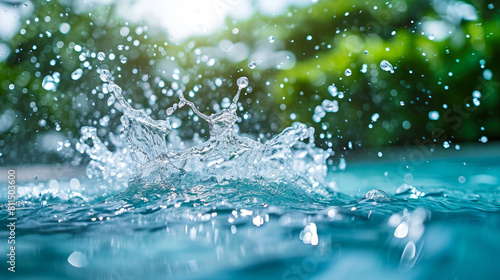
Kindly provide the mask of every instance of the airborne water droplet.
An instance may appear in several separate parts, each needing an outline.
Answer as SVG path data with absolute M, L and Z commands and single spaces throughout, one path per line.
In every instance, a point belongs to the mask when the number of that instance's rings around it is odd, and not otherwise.
M 224 97 L 221 102 L 221 107 L 225 109 L 230 107 L 231 103 L 230 99 L 226 97 Z
M 350 68 L 347 68 L 344 73 L 346 76 L 351 76 L 352 72 Z
M 255 69 L 256 67 L 256 62 L 255 61 L 251 61 L 248 65 L 249 68 L 251 69 Z
M 111 81 L 111 75 L 109 71 L 109 70 L 104 69 L 101 71 L 100 78 L 103 82 L 107 82 Z
M 328 91 L 333 97 L 337 96 L 338 92 L 337 91 L 337 86 L 336 88 L 335 84 L 333 84 L 328 87 Z
M 275 39 L 273 36 L 269 36 L 268 39 L 269 43 L 274 43 Z
M 97 59 L 101 61 L 105 60 L 106 56 L 104 52 L 99 52 L 97 55 Z
M 393 67 L 390 62 L 389 62 L 386 60 L 382 60 L 380 64 L 380 68 L 385 71 L 390 71 L 388 72 L 394 73 Z
M 170 107 L 166 110 L 166 114 L 170 116 L 171 115 L 174 113 L 175 109 L 176 108 Z
M 438 120 L 439 118 L 439 112 L 435 111 L 430 111 L 428 115 L 429 119 L 434 120 Z
M 79 56 L 79 60 L 82 61 L 83 61 L 87 58 L 87 54 L 85 53 L 81 53 Z
M 81 78 L 83 73 L 83 70 L 80 68 L 76 69 L 73 73 L 72 71 L 71 77 L 73 80 L 77 80 Z
M 337 100 L 333 100 L 333 101 L 325 99 L 321 104 L 323 108 L 326 112 L 338 112 L 339 109 L 338 102 Z
M 114 104 L 116 100 L 114 96 L 112 94 L 109 99 L 107 101 L 107 105 L 110 106 Z
M 241 77 L 237 79 L 237 84 L 240 89 L 245 88 L 247 87 L 249 82 L 247 77 Z
M 46 90 L 53 91 L 55 92 L 57 88 L 59 81 L 59 79 L 54 78 L 54 76 L 56 73 L 52 74 L 54 75 L 49 75 L 45 76 L 42 82 L 42 87 Z

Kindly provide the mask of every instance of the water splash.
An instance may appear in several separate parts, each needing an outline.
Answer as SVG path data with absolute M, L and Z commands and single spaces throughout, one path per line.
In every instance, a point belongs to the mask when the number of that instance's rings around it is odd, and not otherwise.
M 108 105 L 118 102 L 123 113 L 121 120 L 124 129 L 120 136 L 113 135 L 113 144 L 119 148 L 111 153 L 97 136 L 95 127 L 83 127 L 78 147 L 80 152 L 88 154 L 91 159 L 87 171 L 88 176 L 99 176 L 108 179 L 133 177 L 137 180 L 166 184 L 170 181 L 172 189 L 181 180 L 188 180 L 192 185 L 212 181 L 217 184 L 232 180 L 290 182 L 308 193 L 328 194 L 323 185 L 327 169 L 326 161 L 330 153 L 314 146 L 314 130 L 301 123 L 296 123 L 265 143 L 238 135 L 237 120 L 238 101 L 242 90 L 250 84 L 246 77 L 241 77 L 237 80 L 238 90 L 231 103 L 219 112 L 207 115 L 199 111 L 193 102 L 186 99 L 183 94 L 179 93 L 179 101 L 166 110 L 168 117 L 164 120 L 154 120 L 143 110 L 135 110 L 123 97 L 121 88 L 113 82 L 113 78 L 108 70 L 102 70 L 100 77 L 113 96 L 108 99 Z M 180 149 L 181 145 L 175 142 L 172 131 L 171 120 L 175 111 L 187 106 L 201 119 L 209 124 L 209 140 L 200 144 L 193 144 L 186 149 Z M 90 139 L 93 145 L 87 144 Z

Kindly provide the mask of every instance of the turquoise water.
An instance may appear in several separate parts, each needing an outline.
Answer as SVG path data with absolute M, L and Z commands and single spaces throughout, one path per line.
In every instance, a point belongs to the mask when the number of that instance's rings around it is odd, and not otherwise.
M 138 179 L 130 181 L 128 186 L 109 186 L 98 180 L 79 178 L 78 183 L 61 180 L 23 182 L 18 185 L 19 193 L 16 234 L 16 274 L 8 272 L 4 255 L 0 275 L 9 279 L 327 279 L 496 279 L 499 273 L 498 262 L 500 227 L 500 151 L 494 146 L 473 148 L 447 153 L 412 167 L 411 178 L 401 173 L 401 160 L 374 160 L 348 161 L 346 170 L 329 173 L 325 182 L 331 183 L 327 195 L 308 193 L 290 182 L 267 180 L 232 180 L 199 182 L 191 178 L 185 178 L 176 185 L 149 182 Z M 7 252 L 6 194 L 2 193 L 0 247 L 2 252 Z M 364 196 L 372 189 L 384 190 L 370 192 L 369 199 Z

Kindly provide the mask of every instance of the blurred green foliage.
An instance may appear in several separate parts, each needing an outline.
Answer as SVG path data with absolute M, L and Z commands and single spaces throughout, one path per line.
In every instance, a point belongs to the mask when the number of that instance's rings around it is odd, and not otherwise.
M 225 97 L 231 98 L 236 90 L 234 83 L 238 76 L 248 76 L 250 80 L 249 94 L 240 100 L 242 104 L 240 130 L 264 139 L 273 136 L 294 121 L 289 117 L 294 112 L 296 120 L 315 126 L 321 147 L 332 146 L 334 151 L 345 151 L 351 142 L 352 149 L 375 149 L 390 145 L 416 144 L 423 139 L 433 139 L 436 143 L 474 141 L 485 135 L 491 140 L 500 138 L 499 95 L 498 79 L 500 54 L 500 16 L 498 7 L 488 7 L 488 2 L 478 0 L 469 2 L 478 12 L 478 20 L 457 20 L 455 29 L 449 37 L 441 41 L 429 39 L 429 34 L 422 34 L 422 24 L 429 20 L 444 21 L 449 15 L 438 14 L 435 7 L 439 1 L 321 1 L 309 7 L 293 8 L 279 16 L 254 15 L 245 22 L 228 19 L 224 30 L 209 36 L 191 38 L 181 43 L 171 42 L 165 31 L 135 23 L 126 22 L 117 15 L 114 6 L 100 6 L 89 12 L 77 12 L 66 2 L 35 2 L 34 14 L 23 22 L 22 31 L 8 43 L 12 51 L 8 59 L 0 63 L 0 114 L 15 113 L 15 122 L 0 135 L 0 163 L 42 162 L 63 160 L 67 157 L 75 158 L 73 153 L 55 153 L 47 150 L 40 137 L 57 132 L 62 140 L 79 138 L 79 128 L 84 125 L 99 126 L 99 135 L 105 138 L 109 131 L 118 131 L 119 112 L 105 103 L 108 97 L 98 77 L 97 68 L 109 68 L 135 108 L 148 108 L 155 118 L 166 118 L 165 109 L 177 101 L 174 88 L 193 95 L 190 99 L 208 114 Z M 274 51 L 288 51 L 293 53 L 294 67 L 259 68 L 250 69 L 248 57 L 238 60 L 222 55 L 221 42 L 243 43 L 252 52 L 267 47 Z M 182 122 L 181 136 L 190 139 L 195 132 L 207 137 L 207 125 L 194 120 L 187 109 L 177 111 L 176 115 Z M 328 113 L 318 123 L 313 120 L 314 110 L 324 99 L 338 100 L 339 110 L 335 113 Z M 55 92 L 42 88 L 43 78 L 56 72 L 60 73 L 60 81 Z M 382 60 L 388 60 L 394 68 L 394 73 L 382 70 L 379 65 Z M 471 94 L 476 90 L 481 91 L 480 106 L 475 105 Z M 70 75 L 78 68 L 83 69 L 83 76 L 75 81 Z M 342 95 L 333 97 L 327 89 L 333 84 Z M 60 23 L 68 23 L 71 28 L 67 34 L 60 31 Z M 428 115 L 431 110 L 440 113 L 439 120 L 431 120 Z M 95 58 L 97 52 L 104 52 L 108 57 L 104 62 Z M 130 30 L 126 36 L 119 34 L 124 26 Z M 491 79 L 485 79 L 486 68 L 493 74 Z M 381 116 L 376 122 L 371 119 L 376 112 Z M 171 75 L 178 68 L 179 81 Z M 343 74 L 348 67 L 353 73 L 349 76 Z M 216 78 L 221 79 L 223 85 L 215 85 Z M 274 36 L 274 42 L 268 42 L 268 36 Z M 81 45 L 81 52 L 74 48 Z

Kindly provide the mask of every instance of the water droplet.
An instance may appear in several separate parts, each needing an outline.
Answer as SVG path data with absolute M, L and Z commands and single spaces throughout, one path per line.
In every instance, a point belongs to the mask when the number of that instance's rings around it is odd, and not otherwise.
M 104 52 L 99 52 L 97 55 L 97 59 L 101 61 L 105 60 L 106 56 Z
M 107 101 L 107 105 L 110 106 L 114 104 L 116 100 L 114 96 L 112 94 Z
M 334 97 L 338 94 L 337 89 L 335 85 L 336 84 L 333 84 L 328 87 L 328 91 L 330 94 L 331 95 Z
M 229 98 L 225 97 L 224 97 L 221 102 L 221 107 L 225 109 L 230 107 L 231 103 L 231 100 Z
M 120 62 L 124 64 L 127 62 L 127 57 L 123 56 L 122 58 L 121 56 Z
M 399 239 L 405 238 L 408 234 L 409 229 L 408 228 L 408 224 L 406 222 L 402 222 L 395 230 L 394 235 L 397 238 L 401 238 Z
M 59 26 L 59 31 L 63 34 L 67 34 L 71 30 L 71 26 L 67 23 L 61 23 Z
M 248 65 L 249 68 L 251 69 L 255 69 L 256 67 L 256 62 L 255 61 L 251 61 Z
M 346 76 L 351 76 L 352 72 L 350 68 L 347 68 L 344 73 Z
M 318 106 L 320 105 L 316 106 L 314 111 L 315 115 L 319 117 L 320 119 L 326 116 L 326 113 L 322 106 Z
M 366 50 L 364 52 L 365 55 L 369 54 L 369 52 L 370 51 Z
M 87 54 L 85 53 L 81 53 L 79 56 L 79 60 L 82 61 L 83 61 L 87 58 Z
M 182 121 L 179 119 L 175 117 L 172 117 L 171 120 L 172 123 L 171 124 L 172 128 L 176 129 L 180 127 L 182 125 Z
M 42 87 L 46 90 L 53 91 L 55 92 L 57 88 L 59 81 L 58 77 L 57 80 L 54 76 L 57 72 L 52 75 L 49 75 L 45 76 L 42 82 Z
M 463 184 L 464 183 L 466 182 L 466 178 L 463 176 L 459 176 L 458 179 L 459 183 Z
M 87 266 L 88 262 L 87 257 L 84 253 L 78 251 L 74 251 L 73 254 L 72 252 L 68 258 L 68 262 L 72 265 L 76 267 L 83 267 Z
M 337 100 L 333 100 L 333 101 L 325 99 L 322 103 L 322 105 L 323 109 L 327 112 L 338 112 L 339 108 L 338 102 Z
M 341 157 L 343 158 L 340 158 L 339 165 L 339 170 L 345 170 L 346 168 L 346 163 L 345 158 Z
M 390 71 L 388 72 L 394 73 L 393 67 L 390 62 L 389 62 L 386 60 L 382 60 L 380 64 L 380 68 L 385 71 Z
M 274 36 L 269 36 L 268 39 L 269 44 L 270 43 L 274 43 L 275 39 Z
M 78 190 L 80 187 L 80 183 L 78 179 L 76 178 L 72 178 L 70 181 L 70 188 L 73 190 Z
M 245 88 L 247 87 L 249 82 L 247 77 L 241 77 L 237 79 L 237 84 L 240 89 Z
M 128 35 L 129 35 L 130 30 L 129 27 L 125 27 L 127 26 L 123 27 L 120 30 L 120 34 L 123 38 L 124 37 Z
M 166 114 L 170 116 L 171 115 L 174 113 L 175 109 L 174 107 L 170 107 L 166 110 Z
M 375 122 L 379 119 L 380 115 L 377 113 L 376 113 L 372 115 L 371 119 L 374 123 Z
M 72 72 L 71 77 L 73 80 L 77 80 L 81 78 L 83 73 L 83 70 L 80 68 L 76 69 L 76 70 Z
M 429 119 L 434 120 L 438 120 L 439 118 L 439 113 L 436 111 L 430 111 L 428 115 L 429 117 Z
M 104 82 L 110 82 L 111 80 L 111 75 L 109 71 L 110 70 L 104 69 L 102 71 L 101 69 L 100 79 Z
M 492 78 L 492 71 L 489 69 L 487 69 L 483 71 L 483 78 L 486 80 L 491 80 Z

